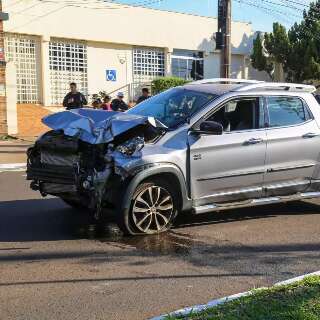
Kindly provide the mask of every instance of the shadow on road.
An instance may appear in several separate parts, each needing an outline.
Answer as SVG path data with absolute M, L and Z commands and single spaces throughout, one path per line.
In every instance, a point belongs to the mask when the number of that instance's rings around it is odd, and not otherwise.
M 213 267 L 220 272 L 194 275 L 183 275 L 183 277 L 202 277 L 245 276 L 262 277 L 273 272 L 277 275 L 279 280 L 297 273 L 300 261 L 304 261 L 304 272 L 314 271 L 317 267 L 320 257 L 320 242 L 310 243 L 302 239 L 301 243 L 290 242 L 281 244 L 274 243 L 272 239 L 267 239 L 266 244 L 257 244 L 253 242 L 249 245 L 232 241 L 232 235 L 226 240 L 212 237 L 208 239 L 196 236 L 192 231 L 184 232 L 185 227 L 214 224 L 227 224 L 237 221 L 242 221 L 256 219 L 266 219 L 283 215 L 287 216 L 292 215 L 318 214 L 318 206 L 314 204 L 301 202 L 282 205 L 234 210 L 221 213 L 214 213 L 203 216 L 195 216 L 188 214 L 178 219 L 175 227 L 172 231 L 160 235 L 143 237 L 121 237 L 111 238 L 107 236 L 110 231 L 109 225 L 94 224 L 85 212 L 78 212 L 68 207 L 58 199 L 40 199 L 38 200 L 29 200 L 0 202 L 0 242 L 26 242 L 25 245 L 9 245 L 0 249 L 0 263 L 45 261 L 65 259 L 81 259 L 81 263 L 86 265 L 112 263 L 130 266 L 141 266 L 153 264 L 157 261 L 166 263 L 169 259 L 173 261 L 179 259 L 195 267 Z M 93 250 L 70 246 L 67 250 L 45 251 L 28 251 L 28 242 L 37 241 L 73 240 L 74 239 L 96 239 L 107 244 L 97 247 Z M 72 279 L 52 281 L 26 282 L 26 284 L 57 283 L 101 281 L 152 280 L 153 276 L 147 277 L 89 279 Z M 1 286 L 25 284 L 21 282 L 0 283 Z M 162 276 L 173 278 L 178 276 Z
M 55 198 L 49 199 L 38 199 L 0 202 L 0 242 L 51 241 L 77 239 L 98 239 L 107 241 L 113 240 L 110 236 L 110 229 L 108 224 L 102 225 L 98 223 L 86 212 L 78 211 L 67 206 L 59 199 Z M 288 204 L 283 204 L 264 206 L 253 208 L 245 208 L 195 216 L 190 213 L 185 213 L 179 216 L 175 224 L 174 229 L 183 232 L 183 228 L 188 227 L 203 225 L 224 224 L 239 221 L 253 220 L 270 218 L 281 215 L 291 215 L 318 214 L 319 209 L 318 205 L 306 202 L 293 202 Z M 141 237 L 129 238 L 126 242 L 141 242 L 137 239 L 155 239 L 156 237 Z M 166 241 L 167 236 L 169 238 L 171 233 L 164 234 L 157 236 Z M 189 246 L 188 240 L 185 240 L 187 246 Z M 159 240 L 157 238 L 155 245 Z M 168 250 L 164 249 L 164 253 Z
M 0 202 L 0 242 L 14 242 L 43 241 L 66 240 L 73 239 L 75 238 L 70 231 L 72 226 L 79 218 L 77 216 L 77 212 L 67 207 L 58 199 L 37 199 L 35 200 L 28 200 L 8 201 Z

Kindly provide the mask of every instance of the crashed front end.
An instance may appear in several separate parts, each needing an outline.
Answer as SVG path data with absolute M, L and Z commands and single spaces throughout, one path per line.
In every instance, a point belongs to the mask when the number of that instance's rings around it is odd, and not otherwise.
M 31 181 L 31 189 L 40 191 L 43 196 L 50 194 L 61 198 L 72 206 L 87 207 L 93 212 L 97 219 L 100 215 L 103 208 L 116 208 L 116 204 L 119 203 L 122 192 L 129 181 L 136 172 L 137 166 L 132 172 L 132 162 L 139 164 L 142 155 L 141 151 L 145 143 L 155 142 L 164 133 L 166 128 L 153 118 L 119 113 L 85 109 L 66 111 L 48 116 L 43 119 L 43 123 L 52 129 L 39 138 L 33 147 L 28 150 L 27 173 L 27 179 Z

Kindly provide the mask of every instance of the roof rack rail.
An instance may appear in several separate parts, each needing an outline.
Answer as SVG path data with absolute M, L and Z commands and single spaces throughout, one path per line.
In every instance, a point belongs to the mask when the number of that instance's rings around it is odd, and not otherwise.
M 317 90 L 316 89 L 313 85 L 308 85 L 291 83 L 287 83 L 267 82 L 258 82 L 260 83 L 251 84 L 235 89 L 235 91 L 246 91 L 264 89 L 282 90 L 289 91 L 296 91 L 309 92 L 311 93 Z
M 208 84 L 221 83 L 225 83 L 242 84 L 251 84 L 262 83 L 262 81 L 252 80 L 243 79 L 225 78 L 210 78 L 212 79 L 207 79 L 199 80 L 189 83 L 192 84 Z

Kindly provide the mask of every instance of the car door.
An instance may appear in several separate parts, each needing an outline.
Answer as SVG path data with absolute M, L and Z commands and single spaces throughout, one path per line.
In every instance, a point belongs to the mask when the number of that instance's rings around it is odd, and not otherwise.
M 309 187 L 315 167 L 318 163 L 320 138 L 320 130 L 307 105 L 302 98 L 293 96 L 268 96 L 266 102 L 268 113 L 267 144 L 266 171 L 264 185 L 267 196 L 287 195 L 305 191 Z
M 264 127 L 264 110 L 263 101 L 258 97 L 248 97 L 244 98 L 234 98 L 225 103 L 210 115 L 201 120 L 208 120 L 218 122 L 224 126 L 224 132 L 220 135 L 199 134 L 190 132 L 189 136 L 190 156 L 190 180 L 192 197 L 196 206 L 212 203 L 232 202 L 245 200 L 251 198 L 259 198 L 262 194 L 262 187 L 265 168 L 266 146 L 266 133 Z M 250 113 L 251 121 L 251 125 L 245 125 L 240 121 Z M 239 113 L 241 106 L 247 109 Z M 250 103 L 252 109 L 250 112 Z

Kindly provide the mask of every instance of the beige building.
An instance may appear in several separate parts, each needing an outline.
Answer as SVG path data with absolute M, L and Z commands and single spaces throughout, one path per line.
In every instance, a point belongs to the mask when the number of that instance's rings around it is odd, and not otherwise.
M 86 94 L 93 94 L 102 90 L 112 94 L 121 89 L 133 97 L 136 93 L 135 89 L 156 77 L 173 75 L 188 79 L 196 79 L 218 77 L 220 68 L 220 52 L 215 49 L 214 35 L 217 30 L 217 19 L 192 15 L 117 4 L 96 0 L 74 2 L 62 0 L 27 0 L 21 1 L 3 0 L 3 10 L 9 13 L 10 19 L 4 23 L 4 29 L 6 41 L 6 57 L 10 71 L 15 74 L 9 78 L 16 83 L 9 84 L 13 88 L 15 84 L 17 104 L 41 104 L 45 106 L 60 105 L 71 81 L 77 82 L 81 90 Z M 253 31 L 250 23 L 232 22 L 232 77 L 246 78 L 251 77 L 265 78 L 264 74 L 251 72 L 249 56 L 252 46 Z

